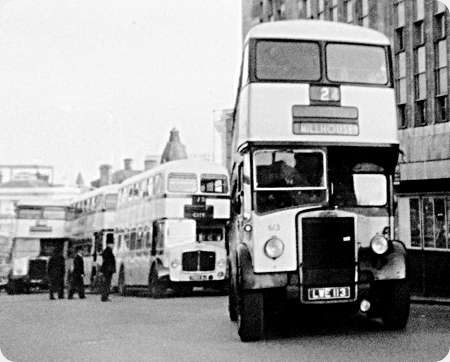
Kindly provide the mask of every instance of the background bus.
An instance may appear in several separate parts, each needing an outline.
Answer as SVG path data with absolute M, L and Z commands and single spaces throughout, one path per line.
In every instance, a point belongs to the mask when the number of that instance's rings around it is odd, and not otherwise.
M 60 200 L 40 200 L 38 201 L 19 201 L 16 207 L 16 217 L 15 230 L 13 234 L 12 247 L 9 259 L 10 261 L 10 272 L 8 278 L 7 291 L 11 294 L 25 291 L 29 292 L 31 287 L 48 288 L 47 266 L 49 257 L 53 255 L 55 248 L 61 248 L 65 253 L 67 249 L 68 236 L 66 228 L 66 220 L 69 208 L 69 202 Z
M 73 257 L 77 246 L 81 246 L 83 255 L 85 272 L 84 281 L 85 285 L 89 285 L 94 289 L 96 286 L 96 276 L 101 264 L 101 254 L 106 245 L 106 235 L 114 232 L 115 215 L 117 206 L 117 193 L 118 185 L 108 185 L 82 194 L 76 197 L 71 203 L 71 212 L 72 216 L 69 225 L 70 242 L 69 245 L 69 264 Z
M 260 339 L 264 332 L 265 315 L 282 306 L 286 297 L 291 297 L 304 307 L 308 305 L 354 307 L 371 316 L 382 317 L 386 326 L 393 328 L 403 328 L 407 323 L 409 311 L 409 291 L 406 279 L 406 251 L 403 244 L 393 239 L 393 201 L 392 182 L 398 155 L 397 125 L 389 40 L 381 33 L 361 27 L 325 21 L 284 21 L 259 25 L 250 30 L 245 41 L 239 88 L 231 131 L 232 141 L 228 150 L 231 166 L 233 211 L 230 226 L 231 290 L 229 300 L 230 319 L 239 321 L 238 332 L 243 341 Z
M 225 287 L 226 276 L 225 226 L 229 216 L 229 183 L 226 169 L 219 165 L 202 161 L 181 160 L 166 163 L 126 180 L 120 185 L 116 229 L 118 272 L 117 284 L 122 295 L 131 287 L 149 287 L 152 296 L 160 296 L 169 286 L 181 292 L 187 292 L 195 285 Z

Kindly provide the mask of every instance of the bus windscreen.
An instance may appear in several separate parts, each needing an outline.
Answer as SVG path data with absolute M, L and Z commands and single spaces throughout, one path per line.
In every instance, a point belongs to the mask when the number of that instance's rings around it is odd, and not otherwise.
M 386 52 L 384 47 L 354 44 L 331 43 L 326 46 L 327 76 L 330 81 L 341 82 L 358 83 L 384 85 L 388 83 L 388 75 L 386 63 Z
M 324 153 L 319 151 L 289 150 L 259 150 L 254 153 L 254 162 L 256 169 L 256 202 L 258 212 L 266 212 L 286 208 L 304 205 L 321 203 L 326 200 L 326 190 L 324 158 Z
M 256 47 L 256 79 L 263 81 L 315 81 L 319 80 L 321 76 L 320 57 L 320 49 L 318 44 L 313 42 L 287 41 L 270 41 L 258 41 Z

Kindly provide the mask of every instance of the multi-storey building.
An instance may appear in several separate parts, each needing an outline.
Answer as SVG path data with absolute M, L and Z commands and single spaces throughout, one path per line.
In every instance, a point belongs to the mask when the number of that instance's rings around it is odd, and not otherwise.
M 262 22 L 299 19 L 318 19 L 343 22 L 372 28 L 386 34 L 392 41 L 398 116 L 398 128 L 401 150 L 398 181 L 396 187 L 399 221 L 396 235 L 401 239 L 410 241 L 411 277 L 415 294 L 450 296 L 450 162 L 449 77 L 448 65 L 450 57 L 448 42 L 449 12 L 443 3 L 433 0 L 242 0 L 243 38 L 252 26 Z

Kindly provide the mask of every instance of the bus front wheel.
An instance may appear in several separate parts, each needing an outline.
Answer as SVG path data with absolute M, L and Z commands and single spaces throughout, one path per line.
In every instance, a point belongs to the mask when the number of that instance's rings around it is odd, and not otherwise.
M 246 291 L 242 291 L 239 297 L 238 320 L 238 333 L 242 342 L 255 341 L 260 340 L 264 334 L 264 296 L 262 292 Z
M 229 281 L 228 305 L 228 307 L 229 317 L 232 322 L 236 322 L 238 319 L 237 305 L 237 301 L 236 290 L 234 285 L 232 276 L 230 276 Z
M 156 298 L 160 298 L 164 296 L 165 290 L 165 289 L 161 282 L 159 281 L 158 274 L 158 273 L 155 266 L 154 269 L 153 267 L 149 276 L 149 292 L 151 297 Z
M 406 326 L 408 321 L 410 309 L 410 294 L 408 282 L 405 280 L 399 280 L 397 281 L 392 281 L 387 284 L 383 294 L 382 319 L 386 328 L 392 330 L 397 330 L 404 329 Z

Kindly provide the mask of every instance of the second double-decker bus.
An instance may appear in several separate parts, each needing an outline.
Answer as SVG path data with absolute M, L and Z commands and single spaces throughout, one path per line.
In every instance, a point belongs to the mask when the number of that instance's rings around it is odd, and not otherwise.
M 29 292 L 32 287 L 47 288 L 48 284 L 47 268 L 49 259 L 53 254 L 57 247 L 65 254 L 67 250 L 68 240 L 68 235 L 66 227 L 66 221 L 69 209 L 69 202 L 64 200 L 48 200 L 39 200 L 19 201 L 16 207 L 16 216 L 15 229 L 12 236 L 12 246 L 9 259 L 10 269 L 6 289 L 9 294 L 13 294 L 23 292 Z
M 102 251 L 106 246 L 106 238 L 108 233 L 113 235 L 117 202 L 118 185 L 106 185 L 79 195 L 72 200 L 71 205 L 71 218 L 69 225 L 70 240 L 68 254 L 70 263 L 74 255 L 76 247 L 81 247 L 84 261 L 84 271 L 85 269 L 84 283 L 95 290 L 98 284 L 97 281 L 98 271 L 102 261 L 101 256 Z
M 238 333 L 243 341 L 256 340 L 264 336 L 265 316 L 289 299 L 294 299 L 302 307 L 314 306 L 321 308 L 333 307 L 360 311 L 370 316 L 382 318 L 387 328 L 403 328 L 407 323 L 409 312 L 409 292 L 407 279 L 405 246 L 393 236 L 394 213 L 392 183 L 399 150 L 394 90 L 389 40 L 381 33 L 362 27 L 323 21 L 283 21 L 258 25 L 250 30 L 245 41 L 238 94 L 231 129 L 232 141 L 227 153 L 231 161 L 232 213 L 229 234 L 230 291 L 229 300 L 230 319 L 238 322 Z
M 125 180 L 120 186 L 116 225 L 116 234 L 118 273 L 117 285 L 122 296 L 131 288 L 148 287 L 152 296 L 161 297 L 169 287 L 182 294 L 192 290 L 193 286 L 209 286 L 223 289 L 227 286 L 226 277 L 225 225 L 229 218 L 229 183 L 226 168 L 209 162 L 189 160 L 180 160 L 166 163 Z

